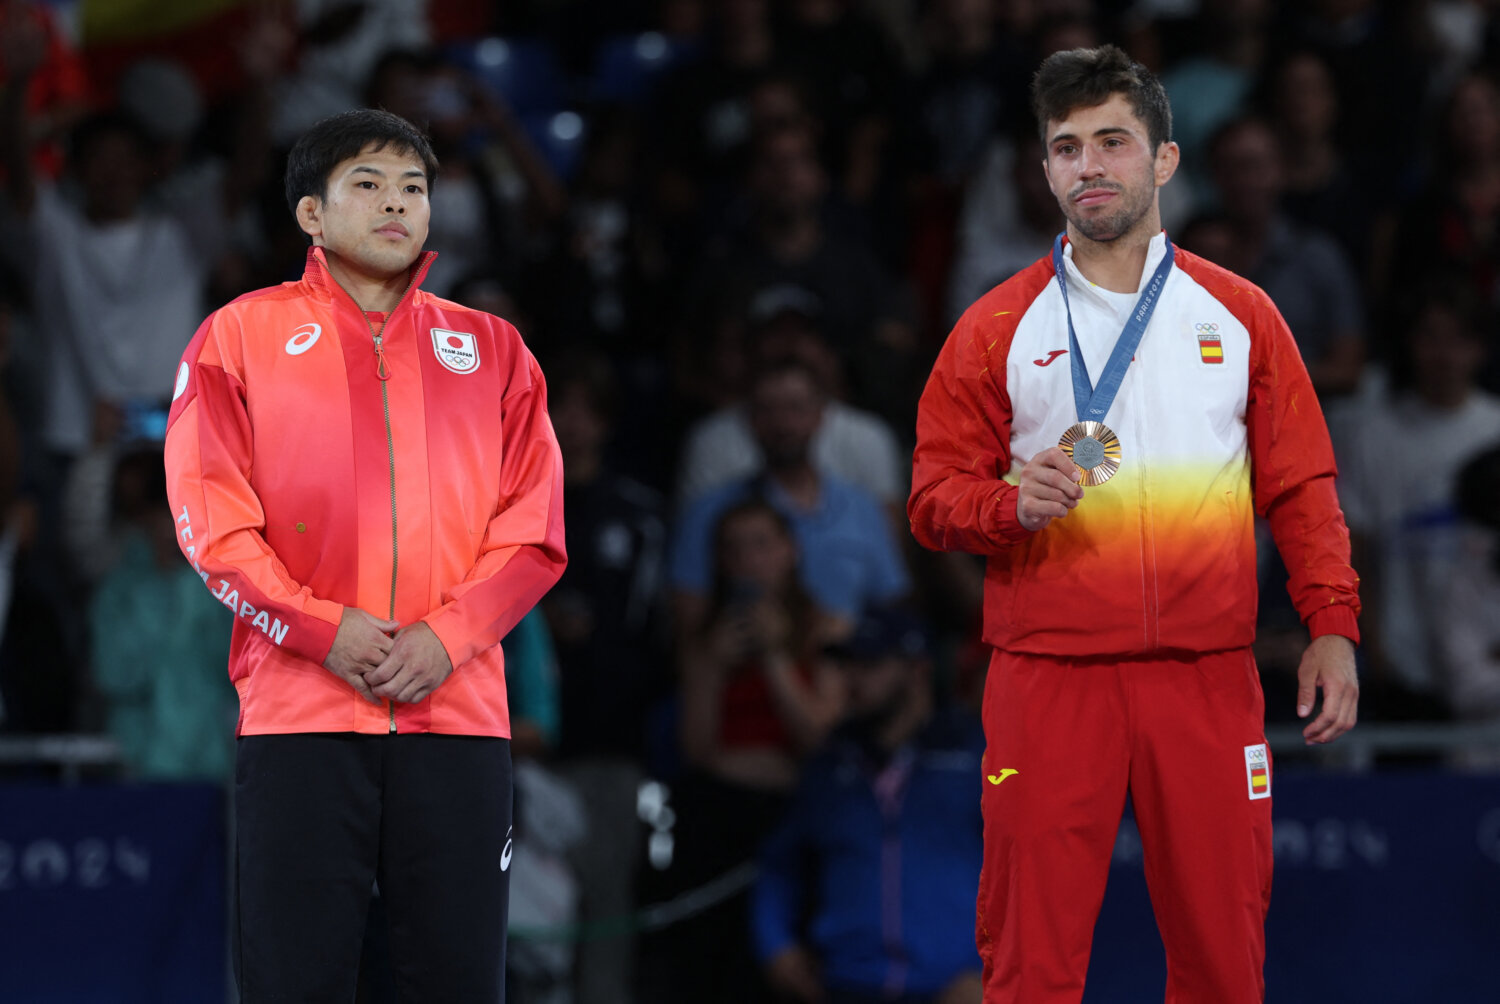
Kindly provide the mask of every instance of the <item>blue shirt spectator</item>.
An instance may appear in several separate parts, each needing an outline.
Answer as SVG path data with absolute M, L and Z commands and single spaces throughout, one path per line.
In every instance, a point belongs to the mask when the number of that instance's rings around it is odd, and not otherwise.
M 862 622 L 840 656 L 849 680 L 851 718 L 825 749 L 807 765 L 789 813 L 764 847 L 753 897 L 753 931 L 757 953 L 778 988 L 809 1000 L 918 1002 L 936 999 L 979 999 L 978 960 L 970 912 L 982 860 L 980 793 L 984 739 L 978 719 L 957 709 L 933 714 L 929 671 L 919 630 L 901 613 L 880 610 Z
M 672 554 L 671 575 L 674 589 L 706 596 L 711 586 L 713 555 L 713 529 L 727 508 L 759 491 L 771 505 L 791 522 L 799 549 L 803 584 L 815 602 L 831 613 L 853 620 L 865 606 L 898 598 L 909 592 L 909 579 L 887 517 L 876 498 L 857 486 L 831 475 L 822 475 L 818 501 L 812 509 L 801 508 L 775 480 L 759 477 L 743 480 L 707 493 L 691 503 L 680 520 Z

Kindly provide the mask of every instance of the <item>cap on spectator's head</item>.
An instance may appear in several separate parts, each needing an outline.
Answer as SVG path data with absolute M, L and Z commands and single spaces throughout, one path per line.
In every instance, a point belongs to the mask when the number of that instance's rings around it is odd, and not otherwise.
M 929 653 L 929 642 L 926 628 L 921 618 L 909 609 L 901 606 L 885 606 L 868 609 L 860 618 L 853 633 L 849 637 L 826 648 L 826 654 L 834 659 L 857 662 L 871 662 L 890 656 L 905 658 L 923 658 Z
M 823 310 L 822 300 L 817 294 L 802 286 L 790 283 L 778 283 L 758 289 L 750 298 L 747 311 L 747 318 L 753 327 L 765 326 L 787 315 L 796 316 L 816 321 L 821 315 Z

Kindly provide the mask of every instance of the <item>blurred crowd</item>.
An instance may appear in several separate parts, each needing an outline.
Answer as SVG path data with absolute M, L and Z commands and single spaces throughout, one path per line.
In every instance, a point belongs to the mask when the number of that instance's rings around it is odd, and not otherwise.
M 979 765 L 972 722 L 987 659 L 978 637 L 983 564 L 916 549 L 904 522 L 915 400 L 951 322 L 981 293 L 1046 253 L 1063 220 L 1046 186 L 1025 88 L 1049 52 L 1112 40 L 1162 75 L 1184 164 L 1161 201 L 1174 240 L 1265 287 L 1291 326 L 1332 429 L 1363 598 L 1362 721 L 1500 719 L 1500 20 L 1482 0 L 340 0 L 0 0 L 0 233 L 0 732 L 109 732 L 135 777 L 228 777 L 236 700 L 224 674 L 230 620 L 176 552 L 160 445 L 177 360 L 205 314 L 244 292 L 300 276 L 306 245 L 280 194 L 284 152 L 307 125 L 350 106 L 386 107 L 429 131 L 442 166 L 432 192 L 430 291 L 513 320 L 542 364 L 566 466 L 567 574 L 507 644 L 518 757 L 519 817 L 545 888 L 514 893 L 534 925 L 582 922 L 575 947 L 522 937 L 511 949 L 522 1000 L 609 1002 L 632 982 L 645 1000 L 762 1000 L 768 984 L 791 1000 L 829 1000 L 846 938 L 901 954 L 904 1000 L 978 1000 L 962 973 L 916 943 L 893 946 L 845 915 L 859 877 L 816 872 L 850 841 L 827 810 L 860 777 L 875 834 L 916 825 L 908 840 L 960 840 L 965 822 L 925 834 L 902 792 L 944 790 L 928 773 Z M 1271 721 L 1291 721 L 1302 633 L 1268 535 L 1263 534 L 1260 658 Z M 760 886 L 686 924 L 634 940 L 609 927 L 641 901 L 700 889 L 766 847 Z M 908 877 L 940 902 L 964 870 Z M 977 816 L 971 845 L 934 852 L 978 865 Z

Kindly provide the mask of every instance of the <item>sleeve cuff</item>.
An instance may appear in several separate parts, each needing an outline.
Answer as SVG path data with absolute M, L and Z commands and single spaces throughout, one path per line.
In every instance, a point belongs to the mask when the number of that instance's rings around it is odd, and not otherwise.
M 1312 639 L 1325 635 L 1339 635 L 1347 638 L 1357 645 L 1360 640 L 1357 617 L 1352 607 L 1343 603 L 1333 603 L 1314 612 L 1305 621 Z
M 993 510 L 995 518 L 998 536 L 1008 544 L 1018 543 L 1031 536 L 1033 531 L 1028 530 L 1019 522 L 1018 513 L 1019 490 L 1016 486 L 1002 482 L 995 498 Z

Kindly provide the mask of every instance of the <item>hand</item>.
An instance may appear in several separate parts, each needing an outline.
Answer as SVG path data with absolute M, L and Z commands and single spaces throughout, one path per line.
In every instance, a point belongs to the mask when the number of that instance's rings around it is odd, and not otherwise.
M 817 1004 L 824 999 L 824 990 L 817 961 L 808 950 L 798 944 L 783 950 L 770 959 L 767 965 L 767 978 L 773 989 L 796 1000 Z
M 1023 528 L 1034 532 L 1042 529 L 1054 519 L 1063 517 L 1076 506 L 1083 496 L 1083 487 L 1078 483 L 1082 472 L 1059 447 L 1052 447 L 1034 456 L 1022 469 L 1017 504 L 1017 517 Z
M 375 695 L 406 703 L 415 703 L 427 698 L 453 671 L 452 663 L 440 640 L 425 622 L 418 621 L 398 631 L 388 655 L 382 663 L 365 673 L 365 681 Z
M 389 634 L 399 626 L 397 622 L 382 620 L 357 607 L 346 607 L 343 612 L 337 634 L 323 665 L 354 688 L 364 698 L 374 704 L 380 704 L 379 699 L 374 696 L 363 674 L 381 664 L 391 650 L 393 641 Z
M 1349 639 L 1335 635 L 1325 635 L 1313 640 L 1304 653 L 1298 671 L 1297 715 L 1302 719 L 1312 713 L 1317 687 L 1323 690 L 1322 710 L 1316 719 L 1304 729 L 1303 734 L 1307 744 L 1324 744 L 1332 741 L 1352 728 L 1356 722 L 1359 685 L 1355 669 L 1354 646 Z

